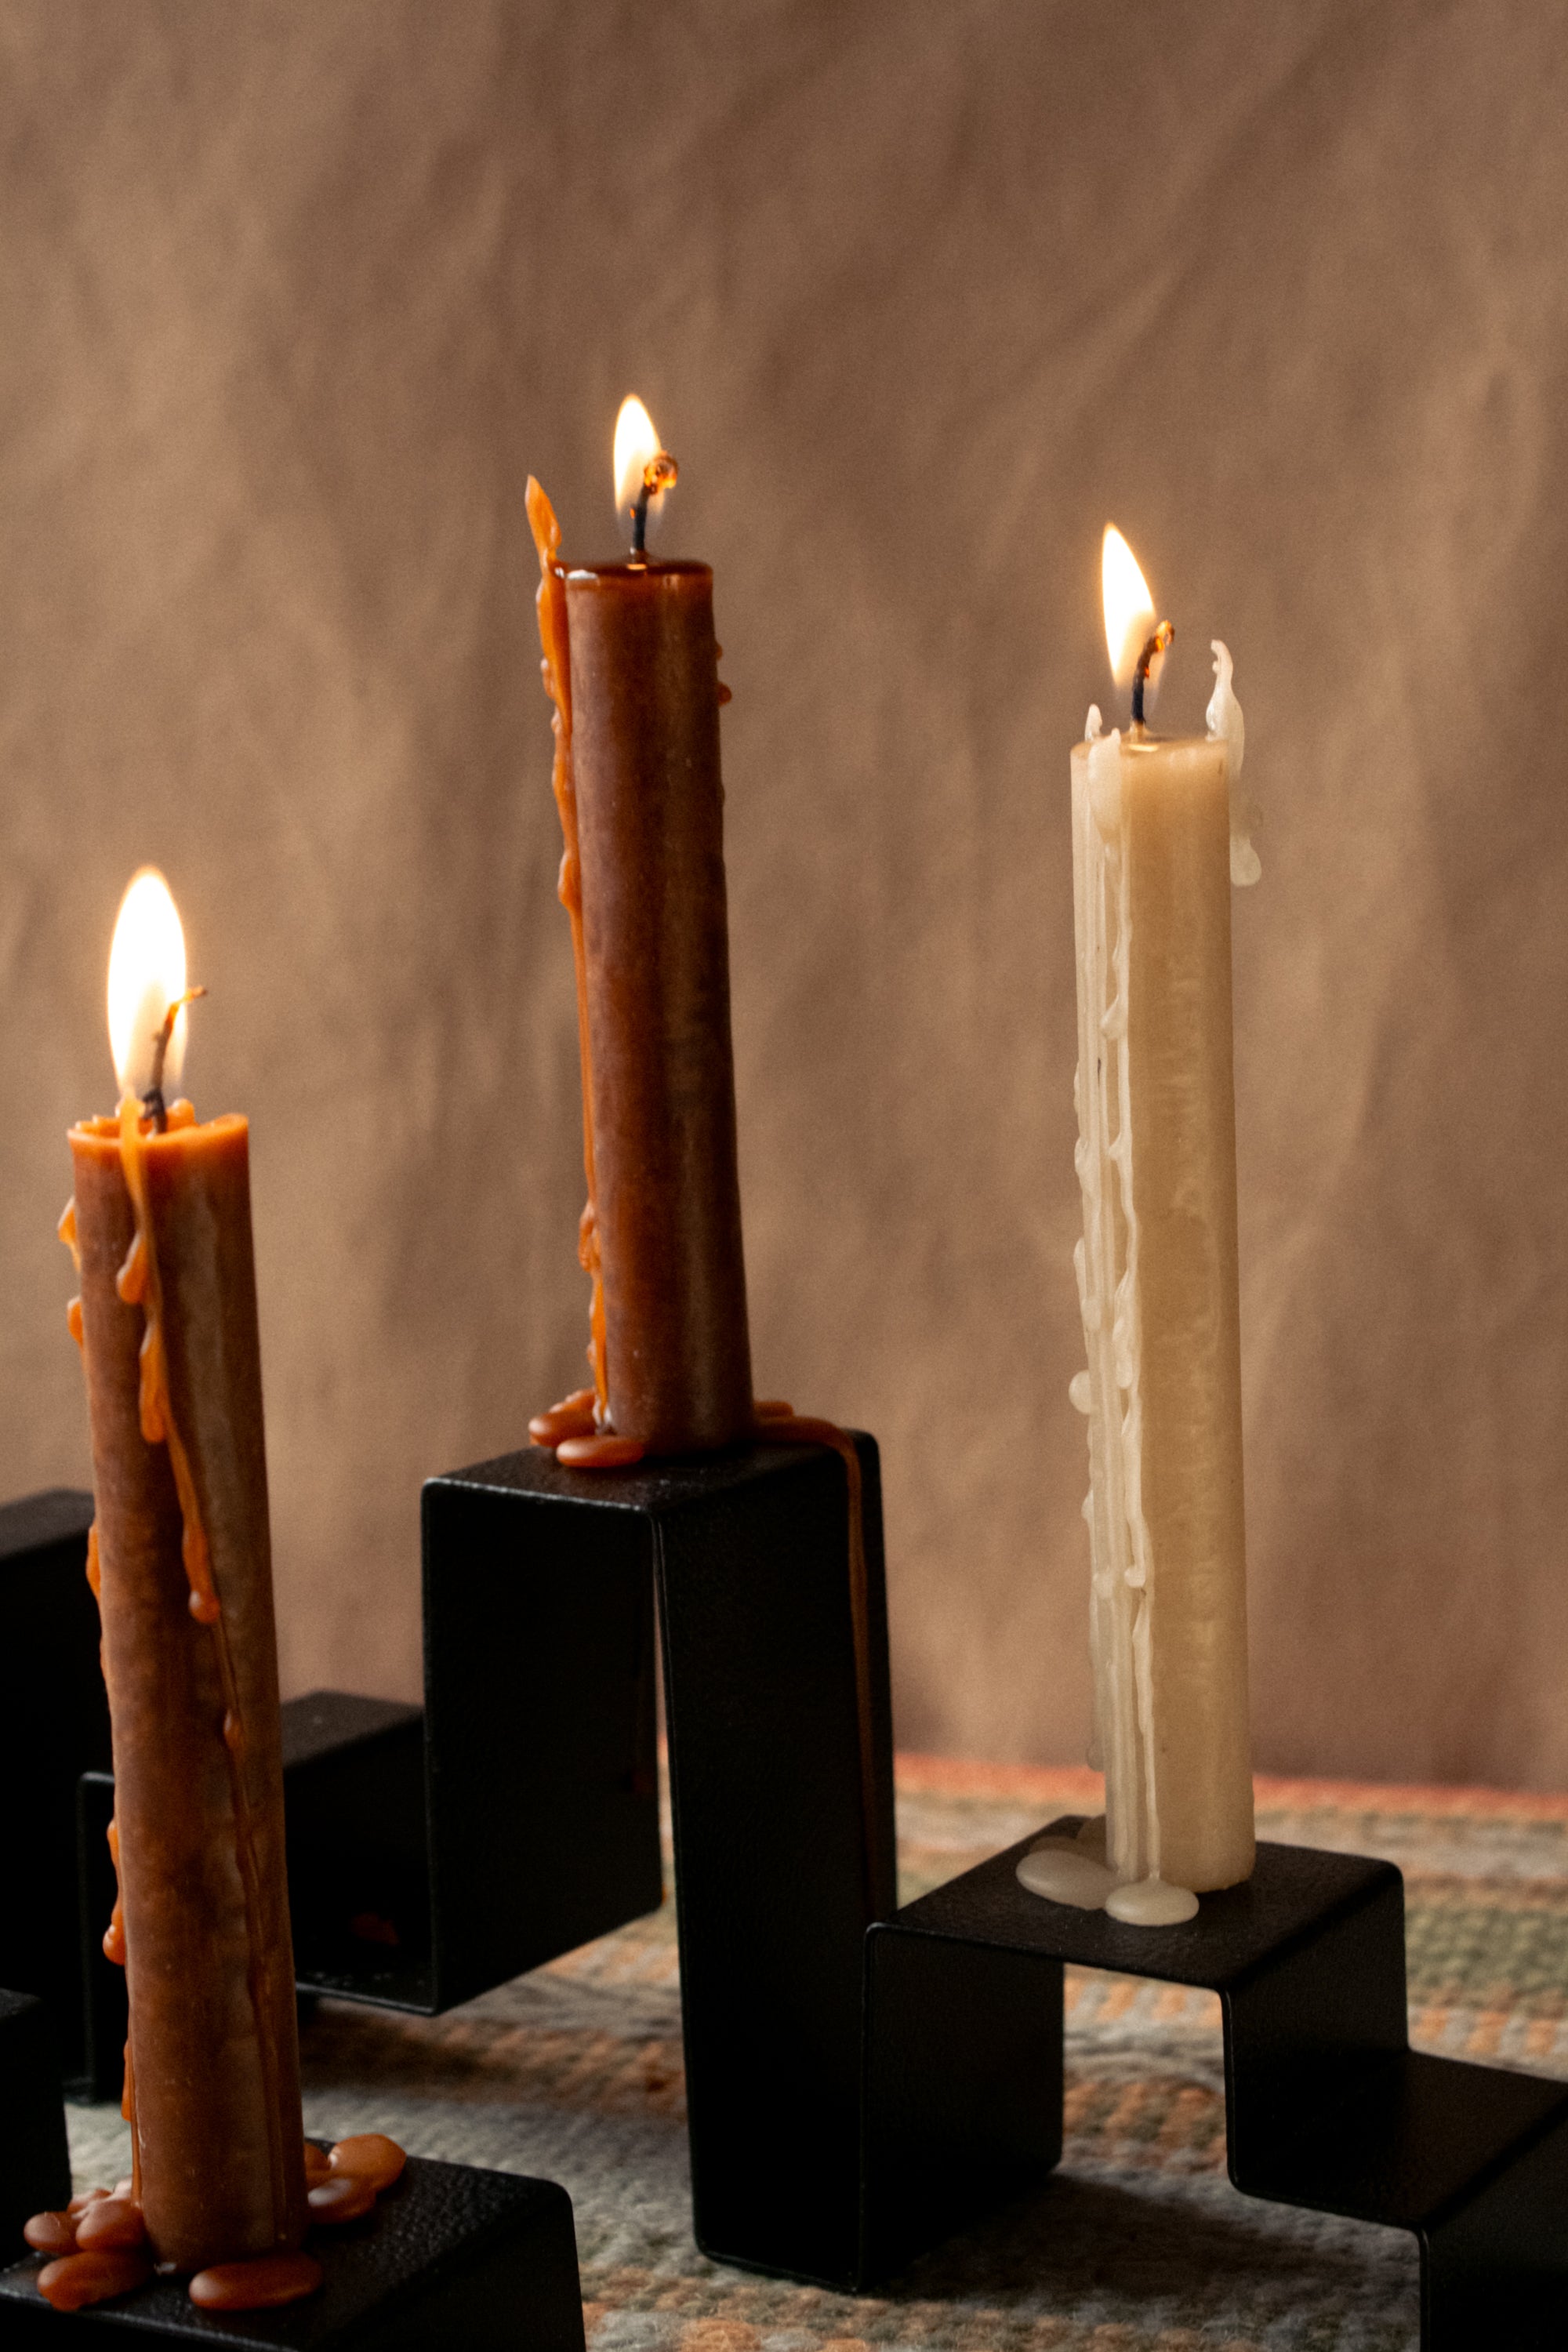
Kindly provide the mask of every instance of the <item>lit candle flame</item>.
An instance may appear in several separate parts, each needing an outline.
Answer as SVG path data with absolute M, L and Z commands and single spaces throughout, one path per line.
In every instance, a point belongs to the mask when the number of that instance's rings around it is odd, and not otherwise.
M 632 514 L 636 527 L 634 544 L 639 553 L 647 514 L 659 512 L 666 490 L 678 479 L 675 461 L 661 448 L 656 429 L 643 403 L 632 394 L 624 399 L 616 420 L 613 457 L 617 512 Z
M 108 1015 L 111 1050 L 121 1092 L 145 1095 L 153 1083 L 158 1038 L 170 1007 L 186 994 L 186 950 L 180 919 L 166 881 L 157 869 L 148 866 L 135 874 L 122 899 L 113 935 L 108 978 Z M 163 1064 L 163 1080 L 165 1090 L 174 1087 L 183 1066 L 188 1021 L 184 1006 L 175 1017 Z
M 1133 679 L 1141 653 L 1157 625 L 1155 609 L 1147 583 L 1128 543 L 1115 526 L 1107 524 L 1102 545 L 1102 591 L 1107 646 L 1113 677 L 1118 686 L 1125 687 Z

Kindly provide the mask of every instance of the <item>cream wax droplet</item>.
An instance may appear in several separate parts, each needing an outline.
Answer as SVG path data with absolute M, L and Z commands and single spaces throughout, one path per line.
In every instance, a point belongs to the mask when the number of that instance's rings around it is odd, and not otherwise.
M 1168 1885 L 1157 1877 L 1151 1877 L 1116 1887 L 1104 1905 L 1108 1914 L 1123 1924 L 1143 1927 L 1173 1926 L 1185 1923 L 1196 1916 L 1199 1907 L 1197 1896 L 1188 1890 Z
M 1039 1843 L 1019 1862 L 1016 1872 L 1018 1882 L 1029 1892 L 1048 1900 L 1088 1910 L 1103 1908 L 1117 1882 L 1104 1863 L 1069 1839 Z
M 1233 887 L 1251 887 L 1261 877 L 1261 863 L 1251 837 L 1259 822 L 1259 813 L 1249 789 L 1242 786 L 1246 729 L 1242 709 L 1233 691 L 1233 658 L 1222 640 L 1210 641 L 1216 684 L 1205 714 L 1208 739 L 1225 741 L 1230 814 L 1230 869 Z
M 1069 1402 L 1080 1414 L 1088 1415 L 1091 1410 L 1091 1390 L 1089 1375 L 1087 1370 L 1081 1370 L 1073 1376 L 1068 1388 Z
M 1109 736 L 1101 735 L 1091 742 L 1089 758 L 1089 780 L 1090 805 L 1098 830 L 1106 843 L 1115 843 L 1119 836 L 1121 813 L 1121 731 L 1113 730 Z

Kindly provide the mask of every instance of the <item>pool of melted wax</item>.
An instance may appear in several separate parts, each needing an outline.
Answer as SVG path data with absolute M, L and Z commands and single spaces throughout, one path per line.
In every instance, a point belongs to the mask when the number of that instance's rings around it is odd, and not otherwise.
M 319 2261 L 301 2252 L 210 2266 L 192 2276 L 187 2292 L 193 2304 L 205 2310 L 235 2312 L 278 2307 L 315 2293 L 324 2275 Z
M 153 2263 L 141 2208 L 131 2179 L 119 2181 L 113 2192 L 94 2189 L 73 2198 L 66 2210 L 35 2214 L 24 2226 L 24 2239 L 32 2251 L 53 2257 L 37 2274 L 38 2290 L 55 2309 L 76 2310 L 133 2292 L 153 2277 Z M 364 2218 L 405 2168 L 405 2152 L 382 2134 L 355 2135 L 323 2151 L 316 2143 L 305 2143 L 307 2197 L 311 2226 L 336 2225 Z M 300 2251 L 207 2266 L 191 2278 L 188 2290 L 192 2303 L 204 2309 L 234 2312 L 278 2307 L 314 2293 L 322 2282 L 321 2265 L 312 2255 Z
M 1150 1927 L 1181 1924 L 1195 1916 L 1198 1906 L 1197 1895 L 1153 1877 L 1127 1885 L 1120 1884 L 1105 1861 L 1105 1822 L 1102 1815 L 1086 1822 L 1075 1835 L 1050 1834 L 1037 1842 L 1017 1864 L 1016 1878 L 1027 1891 L 1045 1899 L 1088 1910 L 1102 1909 L 1123 1924 Z

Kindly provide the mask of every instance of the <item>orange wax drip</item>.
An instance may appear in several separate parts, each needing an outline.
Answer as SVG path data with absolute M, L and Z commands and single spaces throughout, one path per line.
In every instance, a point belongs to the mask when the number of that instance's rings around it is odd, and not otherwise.
M 754 1404 L 759 1436 L 785 1444 L 819 1444 L 837 1453 L 846 1468 L 848 1511 L 848 1575 L 861 1768 L 861 1789 L 870 1893 L 879 1882 L 880 1831 L 875 1788 L 875 1734 L 873 1718 L 868 1575 L 864 1538 L 861 1468 L 858 1450 L 847 1432 L 827 1420 L 796 1414 L 786 1402 L 767 1400 Z
M 146 2228 L 139 2200 L 130 2194 L 110 2196 L 92 2200 L 79 2217 L 76 2227 L 76 2245 L 80 2252 L 103 2247 L 125 2249 L 146 2245 Z
M 153 2272 L 138 2189 L 133 2179 L 121 2182 L 112 2193 L 95 2188 L 72 2198 L 66 2210 L 36 2213 L 24 2224 L 23 2240 L 33 2252 L 51 2257 L 37 2277 L 40 2292 L 57 2309 L 78 2309 L 129 2293 L 149 2282 Z M 326 2150 L 307 2140 L 304 2147 L 310 2219 L 317 2225 L 340 2224 L 364 2217 L 401 2177 L 407 2160 L 404 2149 L 383 2134 L 353 2135 Z M 205 2267 L 189 2280 L 191 2302 L 204 2309 L 237 2311 L 278 2307 L 314 2293 L 322 2283 L 322 2265 L 307 2252 L 266 2255 Z
M 58 2310 L 73 2311 L 124 2294 L 146 2284 L 153 2274 L 153 2263 L 144 2250 L 105 2248 L 95 2251 L 74 2252 L 49 2263 L 37 2275 L 39 2293 Z
M 65 2211 L 47 2210 L 31 2216 L 24 2225 L 23 2237 L 30 2250 L 54 2257 L 63 2256 L 77 2250 L 74 2219 Z
M 261 1928 L 260 1881 L 252 1811 L 241 1766 L 245 1741 L 237 1681 L 191 1461 L 173 1414 L 163 1330 L 163 1302 L 147 1195 L 145 1153 L 153 1125 L 135 1095 L 126 1093 L 118 1108 L 121 1163 L 135 1222 L 135 1236 L 116 1284 L 124 1303 L 143 1306 L 145 1327 L 141 1353 L 140 1419 L 144 1442 L 165 1444 L 183 1519 L 182 1558 L 190 1587 L 191 1616 L 212 1630 L 224 1710 L 222 1732 L 228 1761 L 236 1846 L 247 1923 L 247 1971 L 258 2053 L 265 2082 L 274 2214 L 285 2212 L 288 2200 L 287 2163 L 279 2131 L 279 2056 L 270 2029 L 271 2007 L 268 1954 Z M 167 1108 L 165 1134 L 194 1127 L 196 1116 L 189 1101 L 181 1098 Z M 139 2137 L 135 2130 L 131 2046 L 127 2042 L 125 2112 L 132 2123 L 133 2164 L 140 2178 Z
M 193 2275 L 187 2289 L 191 2302 L 202 2309 L 233 2312 L 279 2307 L 316 2293 L 323 2278 L 321 2264 L 308 2253 L 297 2252 L 264 2256 L 211 2266 Z
M 57 1225 L 58 1237 L 70 1250 L 79 1276 L 80 1269 L 74 1194 L 68 1202 Z M 68 1329 L 80 1349 L 84 1345 L 84 1330 L 82 1304 L 79 1296 L 68 1302 L 67 1314 Z
M 340 2224 L 362 2218 L 373 2210 L 377 2199 L 374 2186 L 368 2181 L 344 2175 L 332 2177 L 310 2188 L 307 2192 L 307 2205 L 312 2222 L 325 2225 Z
M 23 2238 L 31 2250 L 53 2257 L 37 2274 L 38 2291 L 56 2309 L 75 2310 L 126 2294 L 148 2283 L 153 2270 L 142 2212 L 133 2183 L 123 2182 L 113 2194 L 97 2189 L 73 2198 L 65 2211 L 34 2214 L 24 2226 Z
M 555 1446 L 556 1459 L 565 1467 L 601 1470 L 631 1466 L 646 1458 L 647 1447 L 642 1441 L 606 1433 L 586 1433 L 564 1438 Z
M 379 2194 L 391 2187 L 401 2176 L 406 2165 L 406 2155 L 400 2146 L 384 2134 L 369 2133 L 352 2136 L 333 2145 L 328 2155 L 328 2170 L 333 2177 L 349 2177 L 367 2181 Z
M 579 1259 L 592 1280 L 590 1359 L 599 1423 L 608 1412 L 605 1316 L 597 1222 L 585 951 L 584 941 L 578 823 L 572 761 L 572 717 L 569 646 L 563 572 L 558 559 L 562 533 L 551 503 L 539 482 L 529 477 L 525 507 L 540 560 L 541 582 L 536 599 L 545 688 L 555 706 L 552 722 L 555 741 L 552 782 L 563 828 L 563 850 L 557 893 L 569 916 L 574 964 L 582 1083 L 584 1167 L 588 1197 L 579 1224 Z
M 110 1963 L 124 1968 L 128 1963 L 120 1871 L 118 1822 L 111 1817 L 105 1833 L 116 1878 L 116 1894 L 110 1923 L 104 1934 L 101 1948 Z M 140 2210 L 141 2155 L 139 2138 L 135 2127 L 134 2081 L 130 2038 L 124 2044 L 121 2116 L 132 2126 L 132 2170 L 129 2193 Z M 101 1571 L 96 1520 L 88 1532 L 86 1575 L 95 1601 L 100 1601 Z M 100 1653 L 102 1665 L 102 1645 L 100 1641 Z
M 820 1444 L 837 1453 L 845 1466 L 847 1483 L 849 1597 L 857 1681 L 857 1705 L 868 1858 L 875 1880 L 879 1830 L 874 1787 L 875 1740 L 872 1706 L 868 1581 L 864 1540 L 861 1470 L 858 1452 L 848 1433 L 832 1422 L 796 1414 L 789 1402 L 760 1400 L 753 1407 L 759 1435 L 786 1444 Z M 597 1472 L 629 1466 L 646 1458 L 647 1448 L 636 1441 L 620 1439 L 600 1429 L 593 1410 L 594 1391 L 584 1390 L 529 1422 L 531 1441 L 552 1451 L 563 1467 Z

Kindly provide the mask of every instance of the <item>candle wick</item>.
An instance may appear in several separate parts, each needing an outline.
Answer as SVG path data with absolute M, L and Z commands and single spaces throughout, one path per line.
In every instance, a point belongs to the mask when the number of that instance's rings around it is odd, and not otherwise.
M 1131 724 L 1134 730 L 1142 730 L 1145 723 L 1145 691 L 1152 675 L 1157 677 L 1157 670 L 1173 637 L 1173 625 L 1167 621 L 1161 621 L 1145 643 L 1140 655 L 1133 679 L 1131 700 Z
M 633 522 L 632 558 L 640 561 L 646 559 L 646 533 L 649 499 L 674 486 L 678 478 L 677 461 L 667 452 L 659 451 L 645 465 L 640 490 L 631 510 Z
M 141 1097 L 144 1112 L 152 1118 L 155 1133 L 163 1134 L 167 1129 L 167 1110 L 163 1089 L 165 1061 L 176 1018 L 184 1006 L 207 994 L 205 987 L 197 986 L 187 990 L 168 1007 L 155 1040 L 151 1082 Z

